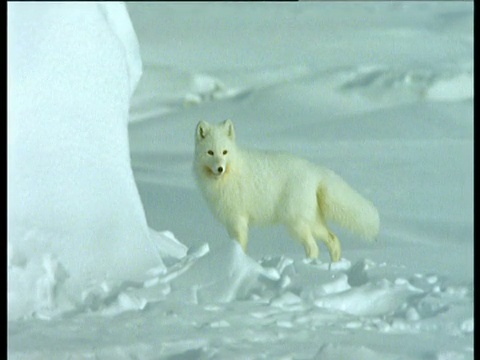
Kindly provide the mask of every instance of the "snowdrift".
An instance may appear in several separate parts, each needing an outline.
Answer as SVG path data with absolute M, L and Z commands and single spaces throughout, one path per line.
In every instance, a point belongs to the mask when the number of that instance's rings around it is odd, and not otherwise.
M 83 300 L 90 289 L 103 281 L 135 279 L 154 266 L 163 266 L 155 243 L 158 236 L 149 231 L 131 169 L 127 129 L 129 101 L 142 72 L 138 43 L 124 4 L 9 3 L 8 54 L 8 305 L 10 318 L 65 309 Z

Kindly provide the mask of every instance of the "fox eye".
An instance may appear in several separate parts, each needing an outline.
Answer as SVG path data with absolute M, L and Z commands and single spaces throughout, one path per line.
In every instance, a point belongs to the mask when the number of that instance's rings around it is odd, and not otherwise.
M 208 152 L 208 155 L 213 156 L 214 154 L 215 153 L 211 150 L 208 150 L 207 154 Z
M 223 151 L 223 155 L 225 155 L 229 152 L 226 150 L 225 150 Z

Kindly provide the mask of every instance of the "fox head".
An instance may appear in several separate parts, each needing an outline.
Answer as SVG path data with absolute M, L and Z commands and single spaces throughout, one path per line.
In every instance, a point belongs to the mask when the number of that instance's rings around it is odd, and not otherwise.
M 218 179 L 226 175 L 230 171 L 231 163 L 231 156 L 236 152 L 235 135 L 233 124 L 231 120 L 226 120 L 218 125 L 210 124 L 204 121 L 200 121 L 197 125 L 196 129 L 195 148 L 195 160 L 196 170 L 212 178 Z

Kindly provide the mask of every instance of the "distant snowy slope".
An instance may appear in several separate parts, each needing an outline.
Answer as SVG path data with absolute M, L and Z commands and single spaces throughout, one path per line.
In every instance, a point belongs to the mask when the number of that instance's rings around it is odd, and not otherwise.
M 458 62 L 458 55 L 468 56 L 472 54 L 471 37 L 474 23 L 469 21 L 471 14 L 471 2 L 425 2 L 418 4 L 407 2 L 340 2 L 293 2 L 282 4 L 263 2 L 253 6 L 248 3 L 184 3 L 153 3 L 127 4 L 137 35 L 141 40 L 141 54 L 145 65 L 161 63 L 195 71 L 210 71 L 215 69 L 250 68 L 271 68 L 295 64 L 320 65 L 324 67 L 336 67 L 349 66 L 353 62 L 366 65 L 389 65 L 404 66 L 412 64 L 412 58 L 418 66 L 430 64 L 433 56 L 439 64 Z

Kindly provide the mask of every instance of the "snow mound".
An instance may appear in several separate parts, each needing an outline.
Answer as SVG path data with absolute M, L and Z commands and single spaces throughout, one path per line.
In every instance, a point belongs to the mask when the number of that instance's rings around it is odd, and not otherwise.
M 443 100 L 448 101 L 464 100 L 473 99 L 473 73 L 462 73 L 446 78 L 440 79 L 431 86 L 428 90 L 426 95 L 428 99 L 439 101 Z
M 401 282 L 393 284 L 386 280 L 382 280 L 377 283 L 369 283 L 360 287 L 345 290 L 330 296 L 323 297 L 315 301 L 316 306 L 323 308 L 339 310 L 351 314 L 361 316 L 368 316 L 383 315 L 392 313 L 400 307 L 410 295 L 416 292 L 423 292 L 413 287 L 407 282 Z
M 445 100 L 452 101 L 473 99 L 473 71 L 467 69 L 463 70 L 456 69 L 455 71 L 451 70 L 435 71 L 430 69 L 426 70 L 421 68 L 409 69 L 394 68 L 377 66 L 368 66 L 354 69 L 350 71 L 341 71 L 339 74 L 342 80 L 338 87 L 339 90 L 347 93 L 356 93 L 373 101 L 386 103 L 411 102 L 425 100 L 430 100 L 434 101 Z
M 197 72 L 177 69 L 167 66 L 144 64 L 144 75 L 140 80 L 131 102 L 131 118 L 132 124 L 147 120 L 157 119 L 168 114 L 203 105 L 210 102 L 237 101 L 244 99 L 257 91 L 265 90 L 292 81 L 296 81 L 314 76 L 313 70 L 306 66 L 296 66 L 280 67 L 273 69 L 238 68 L 233 71 L 226 71 L 218 70 L 210 72 Z
M 340 359 L 345 360 L 407 360 L 411 358 L 398 355 L 375 351 L 365 346 L 341 345 L 327 344 L 321 347 L 321 348 L 312 360 L 336 360 Z
M 163 263 L 148 227 L 131 168 L 127 130 L 129 102 L 142 71 L 137 39 L 124 4 L 82 3 L 75 4 L 55 3 L 11 3 L 8 8 L 8 52 L 8 229 L 8 308 L 10 319 L 28 315 L 48 316 L 60 309 L 69 309 L 84 301 L 78 296 L 93 284 L 140 278 L 150 267 L 162 267 Z M 164 242 L 172 243 L 175 248 L 173 256 L 181 256 L 183 250 L 167 236 L 163 236 Z
M 177 277 L 171 281 L 172 296 L 181 300 L 198 304 L 222 303 L 251 298 L 255 293 L 262 294 L 270 286 L 280 278 L 279 273 L 274 269 L 264 268 L 244 253 L 239 244 L 233 241 L 227 241 L 224 245 L 212 252 L 207 252 L 205 256 L 197 257 L 190 270 L 182 276 Z

